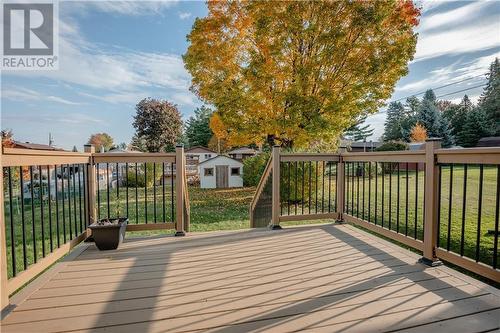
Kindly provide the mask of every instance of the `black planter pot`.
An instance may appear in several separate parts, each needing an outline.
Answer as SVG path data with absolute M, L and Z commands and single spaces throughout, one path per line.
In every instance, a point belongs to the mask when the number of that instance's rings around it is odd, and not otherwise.
M 113 219 L 103 219 L 89 226 L 92 231 L 92 237 L 95 243 L 99 250 L 112 250 L 117 249 L 124 239 L 125 235 L 126 227 L 128 222 L 128 218 L 117 218 Z M 112 223 L 104 223 L 107 221 L 112 221 Z

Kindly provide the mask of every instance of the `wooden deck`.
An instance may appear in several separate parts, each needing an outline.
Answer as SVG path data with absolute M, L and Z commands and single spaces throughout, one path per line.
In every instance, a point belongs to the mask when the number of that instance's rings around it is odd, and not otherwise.
M 192 234 L 183 238 L 166 237 L 128 240 L 118 251 L 98 252 L 93 244 L 83 244 L 71 258 L 60 264 L 16 298 L 27 297 L 2 322 L 2 332 L 118 332 L 122 333 L 207 331 L 214 332 L 283 332 L 300 331 L 323 332 L 394 332 L 483 332 L 499 330 L 500 324 L 500 291 L 445 267 L 430 268 L 417 263 L 418 256 L 348 225 L 324 225 L 292 228 L 279 231 L 259 230 Z

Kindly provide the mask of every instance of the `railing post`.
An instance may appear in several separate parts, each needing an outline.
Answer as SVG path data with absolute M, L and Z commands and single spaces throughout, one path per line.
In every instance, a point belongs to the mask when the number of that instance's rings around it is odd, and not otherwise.
M 184 223 L 184 180 L 185 164 L 184 149 L 183 145 L 177 145 L 176 148 L 176 197 L 176 231 L 175 236 L 185 236 Z
M 339 147 L 339 161 L 337 165 L 337 181 L 336 185 L 337 191 L 336 195 L 337 199 L 337 209 L 338 217 L 336 222 L 343 222 L 344 220 L 343 215 L 345 203 L 345 179 L 343 155 L 346 151 L 346 147 Z
M 88 172 L 86 179 L 88 183 L 88 191 L 89 195 L 88 200 L 88 212 L 87 212 L 89 219 L 89 225 L 97 221 L 96 200 L 96 166 L 93 160 L 93 155 L 95 152 L 95 147 L 87 143 L 84 147 L 84 152 L 91 154 L 89 161 L 89 165 Z M 87 229 L 87 236 L 90 236 L 90 229 Z
M 439 169 L 436 162 L 435 154 L 435 150 L 441 147 L 441 138 L 431 138 L 426 141 L 425 150 L 426 154 L 425 161 L 425 184 L 424 201 L 425 205 L 424 218 L 424 242 L 422 262 L 428 265 L 435 266 L 441 264 L 436 255 L 436 250 L 438 235 L 438 220 L 439 216 L 438 205 L 439 199 L 438 195 L 439 191 Z
M 4 148 L 0 147 L 0 170 L 1 168 L 0 177 L 0 275 L 0 308 L 2 312 L 8 308 L 9 304 L 9 298 L 7 286 L 8 281 L 7 264 L 7 248 L 5 231 L 4 206 L 4 200 L 3 195 L 4 191 L 3 186 L 3 168 L 2 159 L 3 149 Z
M 274 145 L 272 151 L 272 161 L 273 165 L 272 172 L 272 219 L 270 227 L 273 230 L 282 229 L 279 223 L 280 211 L 280 146 Z

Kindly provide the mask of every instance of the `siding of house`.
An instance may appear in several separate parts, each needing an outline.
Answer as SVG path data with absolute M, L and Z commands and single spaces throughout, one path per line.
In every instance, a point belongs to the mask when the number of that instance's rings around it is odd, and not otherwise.
M 229 169 L 228 170 L 228 187 L 243 187 L 243 164 L 240 162 L 225 156 L 218 156 L 199 165 L 198 170 L 200 177 L 200 188 L 216 188 L 216 166 L 220 166 L 227 165 Z M 239 175 L 231 175 L 231 168 L 239 168 Z M 212 169 L 212 175 L 205 175 L 205 169 Z

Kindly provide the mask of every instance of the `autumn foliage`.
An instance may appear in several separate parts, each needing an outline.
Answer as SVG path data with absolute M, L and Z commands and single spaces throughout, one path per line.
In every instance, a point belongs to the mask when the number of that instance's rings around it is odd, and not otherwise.
M 419 123 L 418 123 L 412 128 L 410 136 L 412 142 L 424 142 L 427 138 L 427 131 L 424 126 L 423 126 Z
M 288 146 L 303 147 L 320 142 L 332 142 L 361 115 L 373 112 L 390 96 L 398 79 L 407 72 L 407 64 L 414 55 L 417 37 L 412 29 L 417 25 L 420 12 L 411 1 L 210 1 L 208 5 L 209 12 L 207 17 L 196 20 L 188 39 L 190 45 L 184 57 L 185 66 L 192 76 L 192 89 L 202 100 L 215 107 L 217 120 L 211 122 L 213 132 L 225 134 L 230 145 L 267 142 Z

